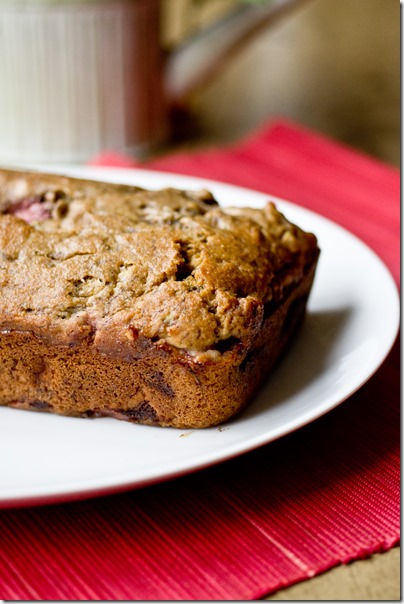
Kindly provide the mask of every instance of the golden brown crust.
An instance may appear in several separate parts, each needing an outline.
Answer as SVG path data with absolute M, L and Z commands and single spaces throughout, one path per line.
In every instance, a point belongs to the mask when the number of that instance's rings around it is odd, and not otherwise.
M 318 255 L 316 238 L 288 222 L 270 202 L 263 210 L 221 208 L 208 192 L 187 192 L 170 189 L 153 192 L 134 187 L 86 181 L 58 176 L 0 170 L 0 344 L 5 348 L 0 357 L 8 376 L 0 390 L 0 403 L 80 415 L 110 414 L 135 421 L 182 427 L 201 427 L 223 421 L 239 410 L 257 387 L 267 366 L 277 359 L 292 330 L 282 331 L 290 304 L 308 297 Z M 75 383 L 73 398 L 65 381 Z M 30 361 L 19 358 L 22 351 Z M 119 393 L 119 405 L 113 392 Z M 254 356 L 254 363 L 245 361 Z

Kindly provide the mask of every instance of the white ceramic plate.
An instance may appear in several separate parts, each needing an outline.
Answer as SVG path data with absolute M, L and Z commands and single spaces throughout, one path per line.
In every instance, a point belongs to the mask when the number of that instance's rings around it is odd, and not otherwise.
M 238 455 L 270 442 L 312 421 L 335 407 L 366 382 L 386 357 L 397 334 L 399 322 L 399 301 L 397 289 L 389 272 L 376 255 L 355 236 L 323 217 L 284 201 L 277 200 L 278 207 L 302 228 L 316 232 L 322 251 L 305 323 L 287 356 L 271 375 L 260 393 L 241 415 L 221 427 L 201 430 L 182 430 L 140 426 L 107 418 L 93 420 L 70 418 L 4 408 L 0 408 L 0 506 L 8 507 L 66 500 L 143 486 L 202 468 Z M 268 195 L 228 185 L 190 177 L 139 170 L 57 167 L 54 171 L 81 177 L 102 179 L 154 188 L 173 186 L 180 188 L 209 188 L 223 205 L 262 207 Z

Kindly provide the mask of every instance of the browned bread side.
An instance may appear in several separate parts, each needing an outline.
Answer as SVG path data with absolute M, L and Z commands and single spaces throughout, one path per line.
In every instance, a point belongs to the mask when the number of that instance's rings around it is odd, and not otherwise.
M 233 416 L 247 403 L 284 349 L 303 317 L 319 254 L 316 237 L 289 223 L 270 201 L 264 209 L 221 208 L 207 191 L 188 192 L 169 189 L 158 191 L 43 174 L 0 170 L 0 404 L 78 416 L 110 416 L 142 423 L 186 428 L 216 425 Z

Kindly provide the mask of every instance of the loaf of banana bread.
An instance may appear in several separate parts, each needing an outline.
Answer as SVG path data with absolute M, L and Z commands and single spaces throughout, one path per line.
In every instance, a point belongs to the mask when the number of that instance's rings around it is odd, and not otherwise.
M 208 191 L 146 190 L 140 188 L 30 172 L 0 170 L 0 405 L 85 417 L 108 416 L 144 424 L 196 429 L 218 424 L 238 413 L 251 398 L 285 348 L 303 317 L 319 254 L 316 237 L 291 224 L 270 201 L 263 209 L 221 208 Z

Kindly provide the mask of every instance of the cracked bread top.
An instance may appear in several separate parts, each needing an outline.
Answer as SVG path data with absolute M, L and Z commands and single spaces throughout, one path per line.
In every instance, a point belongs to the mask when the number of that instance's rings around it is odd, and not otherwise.
M 49 338 L 56 343 L 71 344 L 90 337 L 97 348 L 107 353 L 113 346 L 117 350 L 138 335 L 195 354 L 220 349 L 222 343 L 234 338 L 243 342 L 250 339 L 262 324 L 265 305 L 281 303 L 287 289 L 300 282 L 318 255 L 316 238 L 287 221 L 271 201 L 262 209 L 221 208 L 208 192 L 174 190 L 147 191 L 136 187 L 81 180 L 56 175 L 0 170 L 0 329 L 28 329 L 41 338 Z

